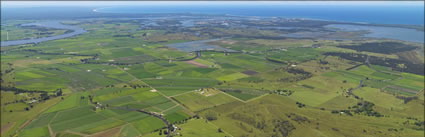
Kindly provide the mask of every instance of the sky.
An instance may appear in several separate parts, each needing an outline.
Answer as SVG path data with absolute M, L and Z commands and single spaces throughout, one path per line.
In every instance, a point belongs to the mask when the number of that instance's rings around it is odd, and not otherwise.
M 120 1 L 122 2 L 114 1 L 1 1 L 1 7 L 5 8 L 20 7 L 30 7 L 53 6 L 118 6 L 133 5 L 131 6 L 138 5 L 162 5 L 166 4 L 171 5 L 220 5 L 224 4 L 229 5 L 267 5 L 271 4 L 276 5 L 274 4 L 293 5 L 352 5 L 375 6 L 389 6 L 394 5 L 401 6 L 399 5 L 414 6 L 424 6 L 424 1 L 250 1 L 246 2 L 242 1 Z

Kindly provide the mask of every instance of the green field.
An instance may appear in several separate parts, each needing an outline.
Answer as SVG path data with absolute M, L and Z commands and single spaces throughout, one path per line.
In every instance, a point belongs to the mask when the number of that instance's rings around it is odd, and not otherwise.
M 153 130 L 159 129 L 165 126 L 160 119 L 153 117 L 149 117 L 133 122 L 133 124 L 138 131 L 143 134 L 149 133 L 155 131 Z
M 201 88 L 209 87 L 218 83 L 217 81 L 213 79 L 203 78 L 198 78 L 170 77 L 165 77 L 161 79 L 146 79 L 145 82 L 153 87 L 167 96 L 171 96 L 176 95 L 194 90 Z
M 191 110 L 194 111 L 198 111 L 217 106 L 235 101 L 237 101 L 236 100 L 228 96 L 223 93 L 219 93 L 212 95 L 208 96 L 202 95 L 198 92 L 191 92 L 193 93 L 189 93 L 181 95 L 174 97 L 177 101 L 187 107 Z
M 317 20 L 285 20 L 278 18 L 237 17 L 218 15 L 201 16 L 197 14 L 182 13 L 170 18 L 172 14 L 147 14 L 142 18 L 127 18 L 124 14 L 118 20 L 107 13 L 101 13 L 103 17 L 79 19 L 63 20 L 63 23 L 86 29 L 87 33 L 67 38 L 31 44 L 1 47 L 1 136 L 9 137 L 46 137 L 51 136 L 62 137 L 97 136 L 132 137 L 163 137 L 167 131 L 166 122 L 177 128 L 169 134 L 174 136 L 201 137 L 343 137 L 419 137 L 424 135 L 424 77 L 420 70 L 423 63 L 423 45 L 404 41 L 381 39 L 372 39 L 350 40 L 366 33 L 362 31 L 348 32 L 337 30 L 330 31 L 323 26 L 330 23 Z M 62 30 L 33 27 L 23 27 L 19 24 L 41 21 L 39 20 L 7 20 L 1 27 L 1 38 L 5 37 L 7 31 L 13 40 L 33 37 L 28 33 L 38 33 L 42 36 L 63 34 L 67 30 Z M 341 45 L 356 45 L 376 42 L 413 46 L 412 50 L 386 54 L 379 52 L 357 50 L 342 48 Z M 327 34 L 318 38 L 301 38 L 279 37 L 294 32 L 307 35 L 308 31 L 323 32 Z M 288 29 L 267 28 L 267 26 L 288 26 Z M 186 19 L 190 19 L 193 25 L 183 26 Z M 209 47 L 200 51 L 188 51 L 204 46 Z M 402 28 L 421 28 L 421 26 L 402 26 Z M 332 40 L 327 37 L 337 37 L 345 40 Z M 169 44 L 182 44 L 184 47 L 175 47 Z M 389 60 L 395 60 L 395 65 L 390 62 L 379 64 Z M 197 40 L 214 40 L 204 43 Z M 101 14 L 91 14 L 87 16 L 100 16 Z M 142 113 L 136 110 L 142 110 L 150 113 Z M 247 27 L 234 27 L 239 24 Z M 370 62 L 364 61 L 368 57 Z

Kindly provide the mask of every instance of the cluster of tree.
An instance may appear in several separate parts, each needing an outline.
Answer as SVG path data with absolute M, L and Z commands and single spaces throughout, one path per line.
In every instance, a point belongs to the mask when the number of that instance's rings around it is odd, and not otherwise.
M 104 87 L 108 88 L 112 88 L 116 86 L 114 85 L 107 85 Z
M 9 68 L 11 69 L 7 69 L 4 71 L 5 73 L 6 74 L 11 72 L 14 71 L 14 68 Z M 3 75 L 3 74 L 0 70 L 0 76 Z
M 238 89 L 218 89 L 224 92 L 229 92 L 242 93 L 242 91 Z M 225 83 L 225 82 L 224 81 L 224 83 Z
M 166 130 L 159 129 L 158 133 L 159 131 L 159 135 L 168 135 L 168 131 Z
M 304 84 L 300 86 L 311 89 L 314 89 L 315 87 L 308 85 Z
M 398 129 L 394 128 L 390 128 L 386 129 L 389 131 L 393 131 L 398 132 Z
M 58 89 L 56 92 L 56 96 L 62 96 L 63 94 L 62 89 Z
M 421 130 L 423 130 L 425 125 L 425 121 L 416 121 L 414 124 L 419 127 L 421 127 Z
M 403 96 L 397 96 L 395 97 L 404 101 L 404 104 L 406 104 L 411 101 L 419 98 L 416 96 L 409 97 Z
M 290 121 L 284 120 L 272 120 L 273 126 L 273 135 L 270 137 L 288 137 L 292 131 L 296 129 L 296 128 Z
M 354 69 L 363 65 L 365 64 L 359 64 L 354 66 L 353 66 L 346 69 L 348 71 Z
M 33 108 L 33 105 L 30 105 L 30 107 L 25 107 L 24 110 L 27 111 L 28 111 Z
M 94 55 L 90 58 L 80 59 L 80 62 L 84 64 L 86 64 L 90 62 L 88 61 L 95 60 L 97 59 L 99 55 L 97 54 Z M 100 63 L 99 62 L 99 64 L 100 64 Z
M 35 90 L 19 89 L 15 87 L 6 87 L 0 86 L 0 89 L 6 91 L 12 91 L 16 94 L 23 93 L 48 93 L 47 91 Z
M 404 121 L 403 124 L 404 125 L 411 125 L 416 126 L 415 129 L 423 131 L 425 128 L 425 122 L 423 119 L 422 121 L 417 118 L 411 117 L 407 117 L 408 120 Z M 411 122 L 413 119 L 413 123 Z
M 55 33 L 56 32 L 40 32 L 39 35 L 51 35 Z
M 95 112 L 97 108 L 101 108 L 99 109 L 104 110 L 109 107 L 109 104 L 104 105 L 97 103 L 99 102 L 94 102 L 96 105 L 96 107 L 93 107 L 93 109 Z
M 51 97 L 55 97 L 62 96 L 63 94 L 62 89 L 57 89 L 55 93 L 56 94 L 53 94 L 49 95 L 47 91 L 30 90 L 20 89 L 19 89 L 15 87 L 1 87 L 1 90 L 9 91 L 13 91 L 15 94 L 26 93 L 39 93 L 40 97 L 38 98 L 32 97 L 34 98 L 28 98 L 12 101 L 14 102 L 7 102 L 3 104 L 6 105 L 7 105 L 15 103 L 26 103 L 26 101 L 29 101 L 36 100 L 39 102 L 47 100 L 51 98 Z M 24 108 L 24 110 L 29 111 L 33 106 L 31 103 L 29 107 Z M 9 111 L 12 112 L 12 110 Z
M 282 64 L 289 64 L 287 62 L 276 59 L 272 58 L 266 57 L 266 60 L 272 62 Z
M 349 116 L 353 116 L 353 115 L 350 110 L 332 110 L 331 113 L 334 114 L 345 114 Z
M 209 111 L 205 114 L 205 118 L 210 121 L 217 120 L 218 118 L 217 119 L 217 114 L 213 111 Z
M 329 70 L 331 68 L 329 67 L 324 67 L 320 66 L 320 69 L 325 70 Z M 314 71 L 317 72 L 317 70 Z
M 194 57 L 188 58 L 186 59 L 182 58 L 178 58 L 177 61 L 188 61 L 193 60 L 199 58 L 200 54 L 201 51 L 196 51 L 196 54 L 198 54 Z
M 374 56 L 370 56 L 363 54 L 351 53 L 331 52 L 326 52 L 328 53 L 324 53 L 324 55 L 337 56 L 344 59 L 360 62 L 366 62 L 367 58 L 369 58 L 368 60 L 369 64 L 371 64 L 389 67 L 396 71 L 413 73 L 416 74 L 420 75 L 424 75 L 425 70 L 424 68 L 424 64 L 415 64 L 405 60 L 388 58 Z
M 80 56 L 95 56 L 98 54 L 94 55 L 82 54 L 74 53 L 70 54 L 60 53 L 55 53 L 43 52 L 42 50 L 28 49 L 24 49 L 21 51 L 31 52 L 43 55 L 65 55 Z
M 338 128 L 331 128 L 332 130 L 337 132 L 340 131 Z
M 252 116 L 256 114 L 248 113 L 235 112 L 228 115 L 228 116 L 235 120 L 237 120 L 245 123 L 254 127 L 257 127 L 257 123 L 260 122 L 261 124 L 261 119 L 258 121 L 257 121 L 255 116 Z
M 287 89 L 277 89 L 279 90 L 275 90 L 273 93 L 284 96 L 288 96 L 292 95 L 295 91 Z
M 189 117 L 191 118 L 187 118 L 179 121 L 176 121 L 172 124 L 181 124 L 188 123 L 186 122 L 194 117 Z M 199 119 L 199 118 L 198 117 L 198 119 Z
M 294 82 L 304 80 L 312 77 L 312 73 L 302 70 L 304 69 L 299 68 L 289 67 L 290 68 L 285 68 L 285 70 L 289 73 L 297 75 L 297 76 L 293 77 L 289 77 L 281 78 L 277 81 L 284 82 Z
M 262 130 L 266 128 L 267 126 L 266 121 L 263 119 L 256 121 L 255 128 Z
M 133 84 L 135 85 L 130 85 L 133 89 L 140 88 L 144 88 L 149 87 L 149 86 L 142 84 L 143 85 L 137 84 Z
M 398 42 L 372 42 L 368 43 L 363 43 L 355 45 L 340 45 L 336 47 L 351 49 L 358 51 L 365 51 L 379 53 L 388 54 L 392 54 L 394 53 L 408 51 L 416 49 L 416 47 L 408 45 Z
M 302 103 L 297 101 L 296 104 L 299 108 L 305 107 L 306 105 Z
M 320 59 L 319 62 L 319 64 L 325 65 L 329 64 L 329 62 L 323 59 Z
M 288 69 L 287 67 L 287 72 L 290 73 L 297 75 L 303 75 L 310 76 L 311 78 L 312 74 L 312 73 L 305 71 L 302 69 L 301 68 L 289 67 Z
M 373 108 L 375 104 L 371 102 L 366 101 L 362 101 L 364 102 L 361 102 L 356 105 L 351 107 L 352 111 L 357 114 L 362 114 L 362 113 L 368 116 L 382 117 L 383 115 L 378 112 L 374 111 Z
M 38 99 L 34 97 L 32 98 L 28 98 L 17 100 L 15 100 L 11 102 L 5 102 L 4 105 L 6 105 L 18 103 L 25 103 L 25 102 L 30 100 L 34 100 Z
M 7 63 L 9 66 L 9 68 L 4 68 L 6 69 L 2 68 L 0 71 L 0 82 L 2 85 L 3 86 L 5 85 L 9 87 L 9 86 L 13 86 L 13 84 L 14 82 L 9 81 L 5 81 L 3 80 L 3 76 L 8 75 L 12 75 L 12 79 L 15 79 L 15 76 L 12 74 L 8 74 L 14 71 L 14 68 L 10 67 L 13 65 L 11 63 Z M 9 83 L 4 83 L 4 82 L 8 82 Z
M 113 37 L 125 37 L 136 38 L 132 35 L 128 34 L 124 35 L 125 34 L 120 34 L 118 35 L 113 35 Z
M 298 124 L 305 123 L 310 123 L 311 121 L 306 117 L 298 115 L 294 113 L 293 113 L 286 114 L 287 117 L 292 120 L 298 123 Z
M 97 102 L 93 102 L 93 99 L 94 97 L 90 95 L 87 97 L 89 97 L 89 101 L 92 103 L 97 104 Z

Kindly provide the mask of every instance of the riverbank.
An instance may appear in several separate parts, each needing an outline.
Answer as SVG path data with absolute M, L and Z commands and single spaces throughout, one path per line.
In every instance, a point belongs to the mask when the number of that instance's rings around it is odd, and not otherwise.
M 9 46 L 27 44 L 36 44 L 47 41 L 61 39 L 76 36 L 88 32 L 82 28 L 75 26 L 66 25 L 62 24 L 58 21 L 47 21 L 45 22 L 40 22 L 24 24 L 20 25 L 22 26 L 36 26 L 49 28 L 60 29 L 71 30 L 72 32 L 54 36 L 49 37 L 45 37 L 33 39 L 27 39 L 8 41 L 2 41 L 0 45 L 3 47 L 4 46 Z

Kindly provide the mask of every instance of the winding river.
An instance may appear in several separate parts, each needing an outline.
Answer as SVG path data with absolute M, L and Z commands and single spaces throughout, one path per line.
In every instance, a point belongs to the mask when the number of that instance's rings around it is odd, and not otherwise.
M 38 43 L 46 41 L 61 39 L 70 37 L 82 34 L 88 32 L 82 28 L 75 26 L 66 25 L 62 24 L 58 21 L 47 21 L 45 22 L 38 22 L 34 23 L 22 24 L 22 26 L 38 26 L 42 27 L 59 29 L 72 30 L 72 32 L 71 33 L 67 33 L 60 35 L 53 36 L 47 37 L 38 38 L 34 39 L 27 39 L 8 41 L 2 41 L 0 45 L 1 46 L 5 46 L 20 45 L 25 44 Z

